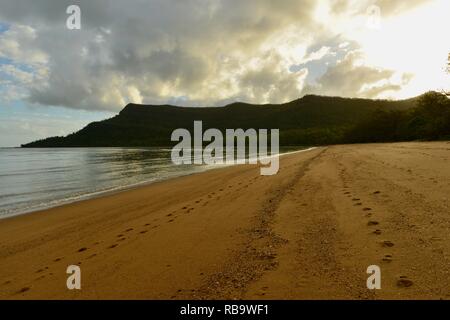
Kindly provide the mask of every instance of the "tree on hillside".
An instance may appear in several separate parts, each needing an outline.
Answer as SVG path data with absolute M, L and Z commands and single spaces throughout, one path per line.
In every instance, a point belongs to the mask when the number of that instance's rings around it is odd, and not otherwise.
M 448 55 L 447 71 L 449 74 L 450 72 L 450 52 Z
M 448 55 L 447 69 L 446 70 L 450 77 L 450 52 Z M 450 98 L 450 91 L 449 91 L 445 93 L 448 98 Z
M 418 102 L 418 106 L 415 111 L 415 116 L 423 120 L 423 128 L 422 133 L 424 138 L 429 140 L 446 139 L 450 138 L 450 101 L 444 94 L 436 92 L 428 92 L 421 97 Z

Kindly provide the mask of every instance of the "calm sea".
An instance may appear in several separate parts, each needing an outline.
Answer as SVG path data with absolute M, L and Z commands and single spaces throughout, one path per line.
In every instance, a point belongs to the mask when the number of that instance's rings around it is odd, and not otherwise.
M 205 165 L 185 165 L 177 166 L 172 163 L 170 157 L 171 149 L 163 148 L 71 148 L 39 149 L 0 148 L 0 218 L 47 208 L 99 195 L 103 193 L 124 189 L 139 185 L 204 171 L 218 167 Z M 292 148 L 280 151 L 292 151 Z

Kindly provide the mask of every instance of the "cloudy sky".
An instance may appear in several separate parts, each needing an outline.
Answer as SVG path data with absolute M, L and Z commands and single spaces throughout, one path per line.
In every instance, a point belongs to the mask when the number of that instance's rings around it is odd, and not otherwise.
M 411 97 L 429 90 L 437 90 L 450 87 L 449 78 L 444 71 L 450 44 L 448 40 L 450 0 L 160 0 L 97 1 L 35 0 L 0 0 L 0 146 L 11 146 L 52 135 L 64 135 L 80 128 L 89 122 L 113 116 L 129 102 L 151 104 L 172 104 L 186 106 L 221 106 L 233 101 L 260 103 L 281 103 L 296 99 L 308 93 L 354 97 L 401 99 Z M 77 4 L 81 11 L 81 29 L 67 29 L 67 6 Z

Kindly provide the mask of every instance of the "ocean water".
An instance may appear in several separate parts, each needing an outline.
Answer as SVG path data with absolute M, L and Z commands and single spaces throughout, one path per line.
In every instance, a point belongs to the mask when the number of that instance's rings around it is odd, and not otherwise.
M 165 148 L 52 148 L 36 149 L 0 148 L 0 218 L 2 218 L 47 208 L 96 196 L 109 192 L 125 189 L 142 184 L 146 184 L 179 176 L 200 172 L 219 167 L 218 165 L 174 165 L 170 159 L 171 149 Z M 300 149 L 298 148 L 281 149 L 279 153 Z

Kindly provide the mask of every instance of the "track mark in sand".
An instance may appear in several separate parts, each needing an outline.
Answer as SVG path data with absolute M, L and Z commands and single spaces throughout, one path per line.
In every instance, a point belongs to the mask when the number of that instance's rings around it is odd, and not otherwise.
M 118 238 L 124 237 L 124 235 L 122 234 L 117 235 Z
M 165 216 L 169 217 L 174 216 L 172 215 L 174 214 L 170 213 Z
M 86 259 L 90 259 L 98 255 L 95 253 L 91 255 Z
M 63 257 L 59 257 L 61 258 L 57 258 L 52 261 L 56 262 L 60 261 L 64 258 Z
M 359 201 L 362 199 L 358 198 L 353 198 L 352 201 Z
M 371 211 L 372 209 L 368 207 L 366 207 L 361 210 L 365 211 Z
M 118 246 L 118 244 L 114 244 L 108 247 L 108 249 L 110 249 L 114 248 Z
M 356 203 L 355 202 L 354 206 L 362 206 L 362 203 L 360 202 Z
M 148 230 L 144 230 L 140 232 L 140 234 L 144 234 L 148 232 Z
M 135 230 L 132 228 L 128 228 L 130 229 L 125 230 L 125 232 L 129 232 Z
M 376 192 L 373 192 L 373 194 L 380 194 L 382 192 L 378 191 L 374 191 Z
M 151 224 L 150 223 L 146 223 L 146 224 L 143 225 L 145 226 L 150 226 Z
M 127 239 L 124 237 L 122 238 L 121 238 L 117 240 L 119 242 L 124 241 Z
M 87 250 L 87 248 L 85 247 L 81 248 L 76 252 L 83 252 Z
M 397 280 L 397 286 L 401 288 L 405 288 L 409 287 L 413 285 L 413 281 L 409 280 L 406 276 L 400 276 L 400 279 Z
M 290 179 L 282 182 L 279 187 L 275 187 L 267 193 L 267 197 L 254 217 L 255 220 L 251 229 L 244 230 L 246 239 L 239 251 L 235 251 L 229 259 L 223 263 L 218 271 L 208 277 L 205 282 L 197 291 L 195 297 L 197 299 L 239 299 L 246 291 L 249 284 L 259 279 L 267 271 L 274 270 L 278 267 L 277 250 L 282 246 L 286 244 L 287 240 L 280 237 L 272 230 L 272 223 L 281 202 L 299 183 L 299 181 L 307 171 L 309 164 L 322 154 L 322 151 L 297 167 L 297 171 L 289 177 Z
M 7 285 L 11 283 L 11 282 L 12 281 L 8 280 L 6 281 L 1 285 Z
M 40 273 L 44 271 L 44 269 L 40 269 L 36 271 L 36 273 Z
M 392 256 L 393 255 L 387 254 L 382 258 L 382 261 L 387 262 L 392 262 L 393 259 Z
M 377 221 L 372 221 L 374 220 L 370 221 L 367 223 L 368 226 L 372 226 L 379 225 L 379 222 Z

